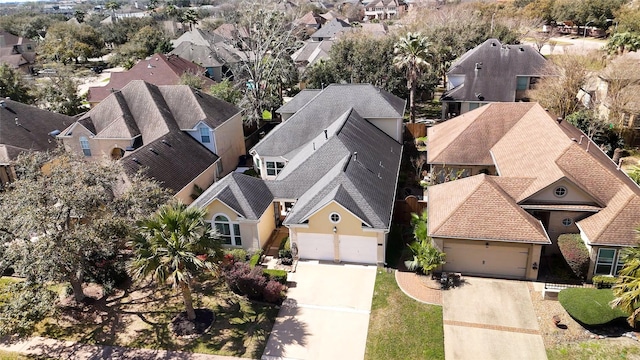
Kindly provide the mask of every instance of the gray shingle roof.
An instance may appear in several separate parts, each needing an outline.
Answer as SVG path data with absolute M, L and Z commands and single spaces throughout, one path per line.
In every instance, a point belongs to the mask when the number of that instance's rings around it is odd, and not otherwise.
M 204 45 L 200 45 L 185 41 L 180 43 L 176 48 L 169 53 L 174 54 L 180 56 L 180 57 L 205 67 L 219 67 L 223 65 L 223 63 L 216 55 L 209 46 Z
M 275 111 L 276 113 L 285 114 L 292 114 L 298 111 L 305 105 L 321 92 L 323 90 L 317 89 L 305 89 L 300 92 L 292 99 L 288 102 Z
M 43 151 L 56 148 L 57 144 L 54 137 L 50 136 L 49 133 L 55 130 L 61 131 L 75 122 L 75 118 L 68 116 L 40 109 L 36 107 L 24 104 L 8 99 L 3 99 L 4 106 L 0 106 L 0 145 L 6 145 L 9 159 L 0 159 L 5 160 L 14 159 L 17 154 L 26 150 L 30 150 Z
M 257 220 L 272 203 L 273 199 L 273 195 L 263 180 L 239 173 L 233 172 L 211 186 L 199 197 L 190 206 L 204 207 L 215 199 L 219 199 L 239 214 L 250 220 Z
M 283 156 L 304 145 L 352 107 L 361 116 L 366 119 L 385 118 L 400 118 L 404 115 L 405 101 L 385 91 L 368 84 L 332 84 L 323 90 L 290 118 L 271 132 L 251 150 L 256 152 L 262 156 Z
M 464 87 L 459 86 L 443 94 L 442 99 L 450 101 L 478 101 L 480 96 L 483 101 L 493 101 L 510 102 L 515 100 L 517 76 L 534 76 L 539 77 L 543 75 L 546 64 L 545 58 L 530 45 L 503 45 L 496 39 L 489 39 L 463 55 L 449 68 L 448 75 L 465 75 Z
M 217 155 L 211 152 L 189 135 L 180 131 L 169 133 L 138 149 L 120 160 L 128 174 L 132 175 L 141 170 L 147 175 L 159 181 L 163 186 L 176 192 L 181 190 L 219 159 Z
M 350 29 L 351 29 L 351 25 L 344 21 L 336 18 L 337 19 L 333 19 L 321 27 L 318 31 L 314 32 L 311 36 L 312 39 L 332 39 L 337 35 Z

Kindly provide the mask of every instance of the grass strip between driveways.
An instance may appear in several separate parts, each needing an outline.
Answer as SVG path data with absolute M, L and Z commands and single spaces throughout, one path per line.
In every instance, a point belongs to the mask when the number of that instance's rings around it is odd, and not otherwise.
M 444 343 L 442 307 L 420 303 L 406 296 L 397 285 L 394 272 L 389 273 L 379 269 L 376 278 L 369 325 L 365 359 L 370 360 L 417 359 L 444 359 Z
M 619 339 L 609 339 L 607 340 L 592 340 L 570 344 L 561 345 L 547 349 L 547 355 L 549 360 L 582 359 L 615 360 L 620 359 L 637 359 L 640 355 L 640 347 L 631 340 Z

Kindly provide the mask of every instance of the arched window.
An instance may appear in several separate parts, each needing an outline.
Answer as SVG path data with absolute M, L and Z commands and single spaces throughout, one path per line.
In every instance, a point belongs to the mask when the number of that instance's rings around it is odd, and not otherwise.
M 84 156 L 90 157 L 91 156 L 91 152 L 89 143 L 87 138 L 85 137 L 80 137 L 80 143 Z
M 220 235 L 223 244 L 238 246 L 242 246 L 241 239 L 240 228 L 238 223 L 231 223 L 228 217 L 222 214 L 219 214 L 214 217 L 213 223 L 215 228 Z

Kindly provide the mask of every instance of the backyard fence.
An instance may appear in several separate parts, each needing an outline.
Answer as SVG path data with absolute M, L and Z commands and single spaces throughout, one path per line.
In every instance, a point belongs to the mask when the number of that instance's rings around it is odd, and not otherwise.
M 419 200 L 416 196 L 411 195 L 402 200 L 396 200 L 394 209 L 393 222 L 398 224 L 409 225 L 411 221 L 411 214 L 414 213 L 419 214 L 426 209 L 427 205 L 427 201 Z
M 427 127 L 425 124 L 413 123 L 406 123 L 405 126 L 406 126 L 406 130 L 410 133 L 413 139 L 422 137 L 426 136 L 427 132 Z

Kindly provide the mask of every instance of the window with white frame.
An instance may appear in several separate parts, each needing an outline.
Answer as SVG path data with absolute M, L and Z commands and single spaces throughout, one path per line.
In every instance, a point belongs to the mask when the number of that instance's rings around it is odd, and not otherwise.
M 620 258 L 621 250 L 612 248 L 600 248 L 598 251 L 598 256 L 596 262 L 594 274 L 597 275 L 617 275 L 624 265 L 623 261 Z
M 275 162 L 267 161 L 266 163 L 267 175 L 270 176 L 277 176 L 281 171 L 284 168 L 285 164 L 284 162 Z
M 80 143 L 84 156 L 90 157 L 91 155 L 92 157 L 90 146 L 87 138 L 85 137 L 80 137 Z
M 205 127 L 201 127 L 199 130 L 202 144 L 203 143 L 209 143 L 211 142 L 210 133 L 209 129 Z
M 231 245 L 236 246 L 241 246 L 242 244 L 239 224 L 230 222 L 229 218 L 224 215 L 219 214 L 215 216 L 213 223 L 216 230 L 219 234 L 223 244 Z

